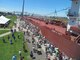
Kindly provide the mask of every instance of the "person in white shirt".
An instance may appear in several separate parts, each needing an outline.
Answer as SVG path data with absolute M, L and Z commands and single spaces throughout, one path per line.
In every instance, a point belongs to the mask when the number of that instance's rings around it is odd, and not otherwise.
M 19 50 L 19 54 L 21 57 L 21 50 Z

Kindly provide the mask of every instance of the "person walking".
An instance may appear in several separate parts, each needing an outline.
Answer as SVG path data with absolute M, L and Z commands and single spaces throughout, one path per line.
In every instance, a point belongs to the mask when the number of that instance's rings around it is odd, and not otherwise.
M 4 40 L 4 36 L 2 40 L 3 40 L 3 43 L 6 43 L 5 38 Z
M 22 56 L 20 56 L 20 60 L 24 60 L 24 57 Z
M 11 39 L 10 42 L 11 46 L 13 43 Z
M 48 54 L 47 59 L 48 60 L 52 60 L 50 58 L 50 54 Z
M 10 40 L 10 36 L 8 34 L 8 40 Z
M 19 51 L 19 55 L 21 56 L 21 52 L 22 53 L 20 49 Z
M 17 60 L 17 59 L 16 55 L 13 55 L 12 58 L 12 60 Z
M 30 57 L 33 58 L 33 52 L 31 50 L 30 54 Z
M 14 41 L 16 41 L 16 37 L 14 35 L 13 37 Z
M 20 39 L 20 34 L 18 34 L 18 39 Z

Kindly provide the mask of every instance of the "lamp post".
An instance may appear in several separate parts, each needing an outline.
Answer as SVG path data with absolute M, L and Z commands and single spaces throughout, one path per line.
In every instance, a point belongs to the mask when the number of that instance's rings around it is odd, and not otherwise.
M 22 9 L 21 18 L 23 19 L 24 12 L 24 8 L 25 0 L 23 0 Z

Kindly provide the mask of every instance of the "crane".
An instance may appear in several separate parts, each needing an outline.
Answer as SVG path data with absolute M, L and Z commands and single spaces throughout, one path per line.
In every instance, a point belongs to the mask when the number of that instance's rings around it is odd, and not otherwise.
M 67 10 L 71 7 L 66 7 L 68 8 L 62 9 L 57 11 L 56 8 L 54 12 L 50 12 L 49 14 L 46 15 L 50 15 L 54 14 L 54 16 L 56 16 L 58 12 L 65 11 L 63 10 Z

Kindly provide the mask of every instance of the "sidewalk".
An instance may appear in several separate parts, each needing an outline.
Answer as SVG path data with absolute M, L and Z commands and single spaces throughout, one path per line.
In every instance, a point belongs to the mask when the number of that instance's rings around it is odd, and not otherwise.
M 37 58 L 33 60 L 46 60 L 46 56 L 44 51 L 42 50 L 44 49 L 41 49 L 42 55 L 38 55 L 37 53 L 33 53 L 35 58 Z M 27 42 L 29 50 L 32 51 L 33 51 L 33 47 L 32 49 L 33 46 L 32 43 L 30 43 Z M 32 36 L 28 36 L 26 33 L 25 37 L 27 40 L 28 38 L 30 42 L 32 42 Z
M 0 30 L 9 30 L 11 30 L 6 28 L 4 29 L 4 28 L 0 28 Z
M 33 56 L 37 58 L 33 60 L 48 60 L 46 58 L 46 54 L 45 47 L 42 43 L 41 48 L 42 55 L 38 55 L 37 53 L 32 53 L 35 55 Z M 32 43 L 29 43 L 27 42 L 29 50 L 32 51 L 33 51 L 32 39 L 33 31 L 32 33 L 29 29 L 28 31 L 30 34 L 30 35 L 29 37 L 26 33 L 25 38 L 26 39 L 27 39 Z M 37 44 L 38 40 L 38 37 L 37 36 L 35 37 L 34 38 L 36 42 L 35 44 Z M 52 60 L 54 59 L 54 55 L 50 56 L 51 60 Z M 27 29 L 24 29 L 23 27 L 23 31 L 27 31 Z
M 45 54 L 46 50 L 45 52 L 45 47 L 42 43 L 41 48 L 42 46 L 42 50 Z M 50 56 L 51 60 L 55 59 L 55 55 L 54 52 L 52 56 Z M 38 42 L 38 37 L 34 37 L 35 41 Z M 31 35 L 33 33 L 29 31 Z M 46 54 L 45 55 L 46 57 Z M 58 59 L 57 58 L 57 60 L 58 60 Z
M 2 37 L 10 34 L 12 32 L 6 32 L 8 33 L 1 34 L 0 37 Z
M 36 57 L 36 59 L 33 60 L 48 60 L 46 59 L 46 53 L 45 53 L 46 51 L 45 51 L 45 46 L 43 44 L 41 45 L 41 52 L 42 52 L 42 55 L 38 55 L 37 53 L 33 53 L 35 58 Z M 30 36 L 27 35 L 27 34 L 25 34 L 25 40 L 29 40 L 30 41 L 30 43 L 28 41 L 27 44 L 28 44 L 28 47 L 30 51 L 33 51 L 33 45 L 32 45 L 32 35 L 33 35 L 33 32 L 30 31 L 31 29 L 28 30 L 29 33 L 30 33 Z M 35 37 L 34 38 L 36 42 L 34 43 L 37 44 L 38 41 L 38 37 L 37 36 Z M 55 59 L 54 53 L 52 56 L 50 56 L 51 60 Z M 27 29 L 25 28 L 22 29 L 22 31 L 27 31 Z M 26 26 L 27 27 L 27 26 Z M 31 27 L 30 28 L 31 28 Z M 33 29 L 33 28 L 32 28 Z

